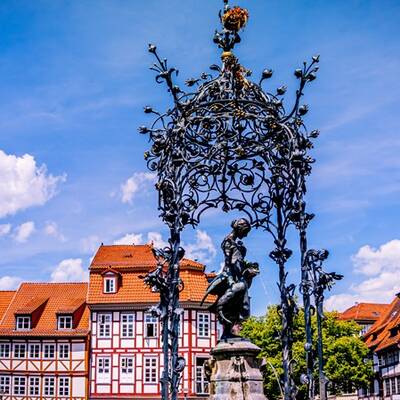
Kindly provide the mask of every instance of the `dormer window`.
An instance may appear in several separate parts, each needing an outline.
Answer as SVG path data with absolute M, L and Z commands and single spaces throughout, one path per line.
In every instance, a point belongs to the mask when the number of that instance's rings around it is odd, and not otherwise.
M 116 293 L 117 289 L 117 280 L 115 276 L 105 276 L 104 279 L 104 293 Z
M 31 328 L 31 317 L 29 316 L 17 316 L 16 319 L 16 330 L 30 330 Z
M 103 293 L 106 294 L 110 294 L 117 293 L 119 289 L 120 285 L 122 285 L 122 277 L 120 273 L 116 270 L 112 269 L 111 266 L 110 266 L 101 273 L 103 282 Z
M 65 330 L 72 329 L 73 327 L 73 320 L 71 315 L 59 315 L 58 318 L 58 330 Z

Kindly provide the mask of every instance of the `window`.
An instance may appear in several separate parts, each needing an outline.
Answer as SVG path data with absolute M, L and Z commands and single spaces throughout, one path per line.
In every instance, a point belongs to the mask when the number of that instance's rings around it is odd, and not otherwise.
M 208 382 L 205 376 L 204 371 L 204 362 L 208 359 L 206 358 L 202 358 L 198 357 L 197 359 L 196 357 L 196 372 L 195 370 L 196 376 L 196 393 L 199 394 L 207 394 L 209 393 L 209 389 Z
M 69 344 L 60 344 L 59 347 L 59 359 L 69 359 Z
M 58 328 L 59 330 L 72 329 L 73 327 L 73 323 L 72 316 L 68 315 L 66 316 L 58 316 Z
M 29 379 L 29 395 L 34 396 L 39 396 L 40 394 L 40 377 L 32 377 L 32 375 Z
M 111 314 L 99 314 L 98 317 L 98 336 L 101 338 L 110 338 L 111 336 Z
M 150 384 L 154 384 L 157 383 L 157 358 L 153 357 L 145 357 L 144 360 L 145 373 L 144 374 L 144 383 Z
M 133 337 L 134 327 L 134 314 L 122 314 L 121 317 L 121 324 L 122 329 L 121 336 L 124 338 L 131 338 Z
M 17 316 L 16 321 L 16 329 L 19 330 L 27 330 L 31 329 L 31 317 L 29 316 Z
M 8 343 L 1 343 L 0 346 L 0 358 L 4 359 L 5 358 L 9 358 L 10 356 L 10 344 Z
M 381 354 L 379 354 L 378 357 L 378 364 L 379 366 L 383 366 L 383 358 Z
M 26 391 L 26 377 L 14 376 L 13 383 L 13 391 L 14 395 L 25 395 Z
M 182 337 L 183 329 L 183 321 L 181 317 L 178 325 L 178 336 L 181 337 Z
M 45 377 L 44 380 L 44 396 L 54 396 L 55 392 L 55 378 L 53 377 Z
M 400 394 L 400 378 L 398 375 L 397 380 L 397 393 Z
M 40 358 L 40 344 L 30 344 L 29 347 L 29 358 L 36 359 Z
M 397 351 L 392 351 L 383 354 L 379 354 L 378 358 L 379 366 L 383 367 L 386 366 L 390 366 L 398 363 L 399 361 L 399 352 Z
M 387 379 L 383 382 L 385 382 L 385 396 L 390 396 L 390 379 Z
M 157 337 L 157 318 L 153 316 L 150 314 L 145 314 L 145 336 L 148 338 Z
M 55 357 L 55 345 L 53 344 L 44 344 L 44 358 L 47 359 L 54 359 Z
M 209 337 L 210 335 L 210 315 L 205 313 L 198 313 L 197 317 L 197 321 L 198 325 L 197 328 L 197 332 L 199 337 Z
M 104 293 L 116 293 L 116 278 L 114 277 L 105 277 L 104 280 Z
M 14 358 L 25 358 L 26 346 L 25 344 L 18 344 L 18 343 L 14 345 Z
M 371 327 L 373 325 L 369 324 L 365 324 L 361 325 L 361 327 L 362 328 L 359 334 L 361 336 L 365 335 Z
M 110 381 L 110 358 L 108 357 L 99 357 L 97 361 L 97 381 L 100 383 L 106 383 Z
M 6 394 L 10 394 L 10 377 L 8 376 L 0 376 L 0 393 Z
M 70 390 L 70 381 L 68 377 L 60 377 L 59 379 L 58 392 L 59 396 L 69 396 Z
M 133 357 L 127 357 L 123 356 L 125 357 L 121 357 L 120 363 L 121 367 L 121 382 L 126 383 L 133 383 Z
M 394 377 L 390 379 L 391 383 L 391 392 L 392 394 L 396 394 L 397 393 L 396 390 L 396 382 Z

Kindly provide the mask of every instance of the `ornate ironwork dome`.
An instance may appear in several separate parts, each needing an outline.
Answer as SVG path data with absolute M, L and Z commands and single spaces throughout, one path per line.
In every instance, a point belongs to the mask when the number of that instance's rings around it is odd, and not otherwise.
M 265 225 L 273 207 L 268 188 L 262 186 L 270 184 L 279 159 L 293 161 L 308 174 L 313 160 L 305 155 L 312 146 L 310 138 L 317 135 L 316 130 L 308 135 L 301 118 L 308 110 L 307 106 L 299 107 L 299 102 L 305 83 L 314 79 L 319 57 L 314 57 L 310 66 L 295 71 L 301 82 L 293 110 L 287 114 L 283 105 L 282 98 L 286 91 L 285 87 L 278 88 L 275 94 L 265 92 L 262 88 L 262 82 L 272 76 L 272 70 L 265 70 L 258 85 L 249 79 L 251 72 L 242 66 L 231 50 L 240 39 L 237 31 L 225 29 L 221 33 L 217 33 L 214 40 L 224 50 L 222 54 L 222 67 L 213 64 L 210 68 L 218 75 L 203 73 L 199 79 L 187 79 L 186 86 L 198 88 L 195 92 L 186 93 L 172 83 L 172 76 L 177 70 L 167 67 L 167 61 L 159 59 L 155 46 L 151 45 L 148 50 L 154 54 L 159 62 L 152 68 L 158 72 L 156 82 L 166 81 L 175 100 L 175 107 L 157 118 L 150 129 L 142 127 L 142 132 L 150 134 L 153 146 L 146 156 L 150 170 L 167 172 L 164 167 L 173 156 L 173 164 L 182 168 L 181 174 L 184 211 L 182 226 L 187 223 L 196 224 L 204 210 L 221 205 L 224 211 L 235 209 L 245 211 L 255 226 Z M 174 189 L 170 181 L 162 178 L 159 183 L 165 196 Z M 153 109 L 147 107 L 144 111 L 156 113 Z M 166 222 L 174 217 L 166 215 Z

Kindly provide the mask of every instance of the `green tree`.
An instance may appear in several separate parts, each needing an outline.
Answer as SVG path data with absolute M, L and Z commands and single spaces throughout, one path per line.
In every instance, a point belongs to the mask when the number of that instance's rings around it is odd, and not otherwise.
M 354 322 L 338 320 L 336 313 L 326 312 L 323 324 L 324 353 L 325 363 L 324 371 L 330 381 L 329 392 L 337 394 L 351 391 L 356 388 L 367 387 L 373 374 L 372 362 L 367 360 L 369 352 L 367 347 L 359 336 L 360 326 Z M 264 376 L 264 384 L 266 393 L 269 400 L 281 399 L 279 380 L 283 373 L 282 369 L 280 336 L 281 330 L 281 321 L 277 306 L 269 306 L 265 317 L 251 318 L 245 322 L 241 334 L 250 340 L 261 348 L 260 356 L 266 361 Z M 300 384 L 300 377 L 306 370 L 304 345 L 305 339 L 304 314 L 301 309 L 294 319 L 293 338 L 293 364 L 294 378 L 299 389 L 298 399 L 306 398 L 306 386 Z M 316 316 L 312 316 L 312 321 L 314 337 L 314 343 L 316 343 Z M 316 362 L 315 367 L 316 391 L 318 388 L 318 372 Z M 317 361 L 316 351 L 314 360 Z

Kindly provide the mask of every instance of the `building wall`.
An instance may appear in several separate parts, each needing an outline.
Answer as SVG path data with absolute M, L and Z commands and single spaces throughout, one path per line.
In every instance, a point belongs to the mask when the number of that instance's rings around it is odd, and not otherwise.
M 359 398 L 365 400 L 375 400 L 379 399 L 392 400 L 400 400 L 400 373 L 399 350 L 396 348 L 392 348 L 373 354 L 373 358 L 375 377 L 371 383 L 370 388 L 359 390 Z
M 87 398 L 87 380 L 88 344 L 86 339 L 6 339 L 0 338 L 0 352 L 7 344 L 10 349 L 8 358 L 3 352 L 0 357 L 0 394 L 3 390 L 2 400 L 17 400 L 28 399 L 32 400 L 47 399 L 60 399 L 83 400 Z M 44 357 L 45 345 L 54 345 L 54 357 L 50 353 L 48 359 Z M 63 357 L 61 353 L 61 346 L 68 346 L 68 355 Z M 39 346 L 39 352 L 38 357 L 30 351 L 35 346 Z M 53 387 L 53 393 L 49 388 L 47 394 L 45 390 L 46 382 Z M 18 354 L 21 345 L 25 347 L 25 355 Z
M 382 391 L 383 398 L 387 399 L 400 400 L 400 374 L 399 353 L 399 349 L 389 349 L 385 351 L 378 354 L 378 360 L 380 372 L 380 376 L 382 383 Z
M 163 367 L 163 360 L 162 345 L 160 336 L 161 325 L 157 320 L 156 325 L 156 337 L 147 337 L 145 318 L 150 315 L 142 310 L 129 310 L 119 311 L 103 309 L 91 311 L 91 335 L 90 398 L 110 398 L 106 396 L 126 397 L 159 394 L 160 390 L 159 380 Z M 184 372 L 182 390 L 190 395 L 205 386 L 200 384 L 196 387 L 196 371 L 199 378 L 201 364 L 208 358 L 211 348 L 216 345 L 217 337 L 217 324 L 215 315 L 203 310 L 184 309 L 179 338 L 179 351 L 186 361 L 186 367 Z M 133 316 L 133 327 L 132 337 L 123 338 L 123 320 L 128 314 Z M 198 333 L 200 315 L 209 319 L 209 331 L 202 337 Z M 104 321 L 104 316 L 111 318 L 108 338 L 101 337 L 105 332 L 103 328 L 101 333 L 101 321 Z M 123 374 L 123 360 L 127 357 L 132 360 L 132 373 Z M 146 376 L 145 362 L 156 367 L 156 375 L 151 374 L 148 367 Z M 104 373 L 104 362 L 107 366 L 107 374 Z

